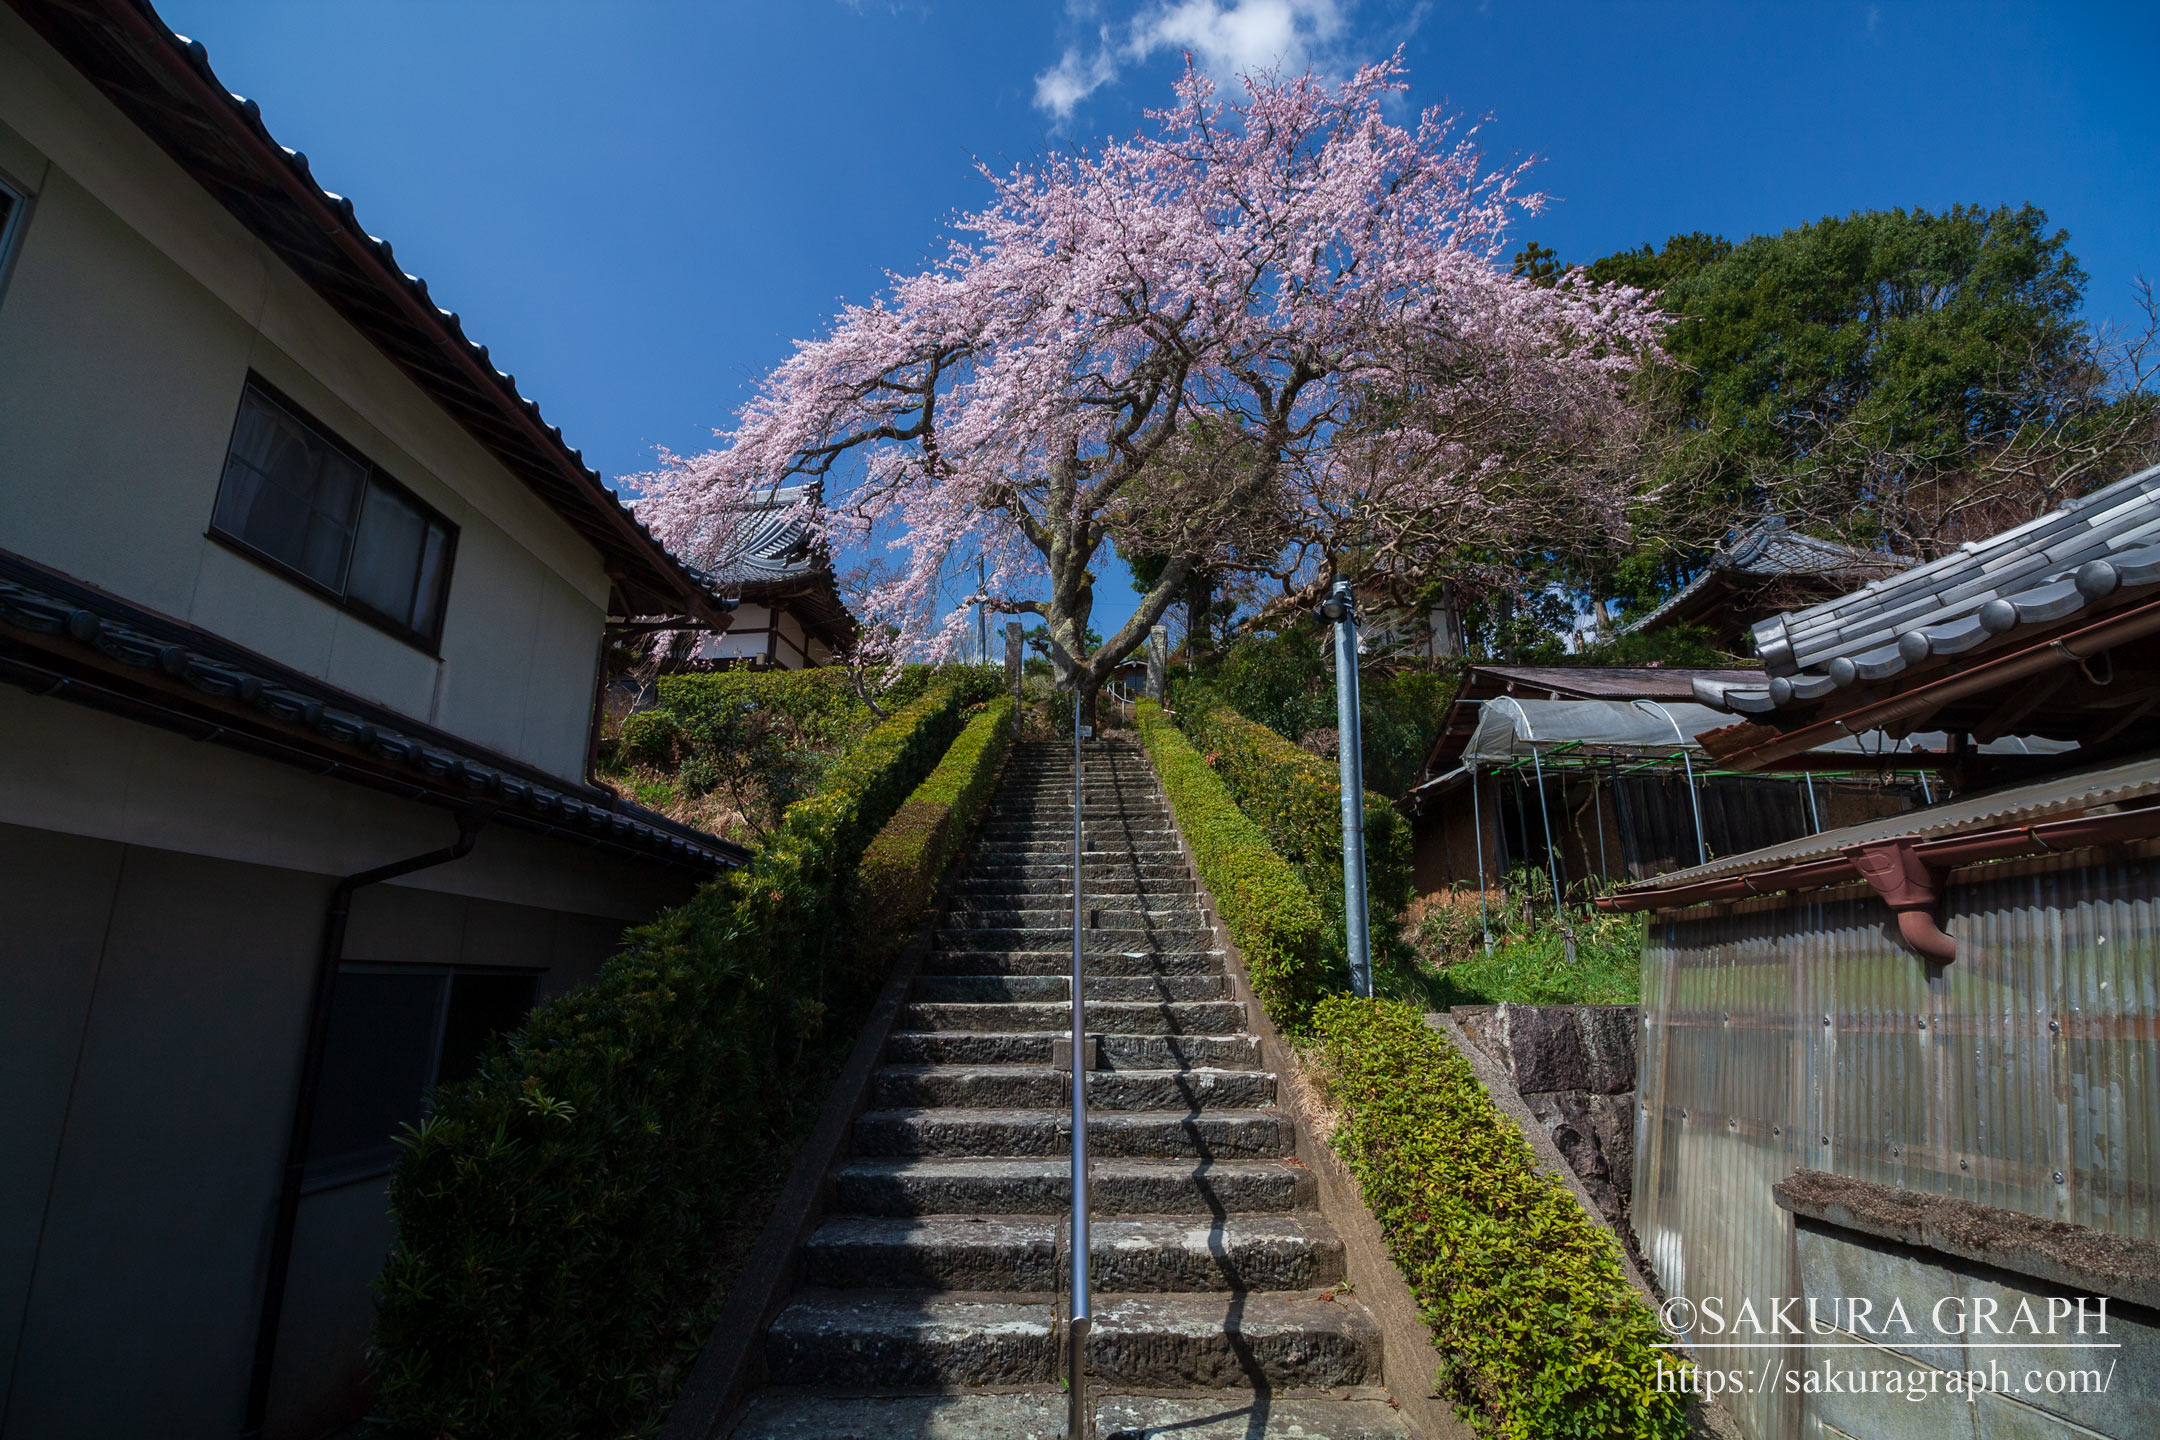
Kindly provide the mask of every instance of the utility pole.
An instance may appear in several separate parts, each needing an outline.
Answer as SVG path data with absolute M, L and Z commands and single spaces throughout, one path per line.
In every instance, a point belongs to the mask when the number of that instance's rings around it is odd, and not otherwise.
M 985 600 L 978 602 L 978 662 L 985 665 L 989 664 L 987 633 L 987 602 L 986 595 L 987 585 L 985 559 L 978 555 L 978 593 L 985 595 Z
M 1335 642 L 1346 925 L 1353 993 L 1367 999 L 1372 996 L 1364 840 L 1360 697 L 1358 669 L 1358 641 L 1351 583 L 1338 577 L 1328 598 L 1317 607 L 1316 617 L 1333 625 Z

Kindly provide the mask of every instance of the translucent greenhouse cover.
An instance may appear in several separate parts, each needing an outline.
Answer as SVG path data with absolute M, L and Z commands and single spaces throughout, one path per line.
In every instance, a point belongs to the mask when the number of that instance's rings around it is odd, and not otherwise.
M 1637 752 L 1646 757 L 1672 755 L 1684 748 L 1695 756 L 1704 753 L 1696 736 L 1738 723 L 1734 715 L 1694 703 L 1579 700 L 1519 700 L 1511 696 L 1484 702 L 1478 726 L 1461 755 L 1461 764 L 1491 764 L 1570 744 L 1605 752 Z M 1892 756 L 1901 751 L 1945 749 L 1949 739 L 1943 731 L 1917 732 L 1897 741 L 1878 730 L 1840 738 L 1811 752 L 1869 757 Z M 2009 736 L 1979 746 L 1982 754 L 2054 754 L 2075 748 L 2071 742 Z

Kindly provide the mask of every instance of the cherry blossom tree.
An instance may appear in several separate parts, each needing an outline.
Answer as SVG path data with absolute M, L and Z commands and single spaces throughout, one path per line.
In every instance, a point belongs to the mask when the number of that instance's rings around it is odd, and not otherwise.
M 892 546 L 900 562 L 868 595 L 869 620 L 938 655 L 958 643 L 972 602 L 1042 617 L 1059 682 L 1087 702 L 1202 566 L 1268 572 L 1288 605 L 1352 570 L 1393 576 L 1444 563 L 1451 547 L 1509 545 L 1564 521 L 1618 533 L 1628 490 L 1604 456 L 1630 430 L 1626 377 L 1654 347 L 1657 313 L 1644 292 L 1581 280 L 1543 286 L 1507 274 L 1501 258 L 1510 222 L 1542 205 L 1517 168 L 1492 172 L 1438 110 L 1402 127 L 1385 112 L 1404 75 L 1399 57 L 1332 85 L 1316 77 L 1250 76 L 1233 104 L 1190 67 L 1146 133 L 1090 151 L 1060 152 L 1001 176 L 984 168 L 992 203 L 956 221 L 946 255 L 869 305 L 851 306 L 764 379 L 718 447 L 638 478 L 641 518 L 691 559 L 718 559 L 743 504 L 804 477 L 820 480 L 825 505 L 813 519 L 831 541 Z M 1091 648 L 1092 561 L 1106 540 L 1167 560 L 1130 621 Z

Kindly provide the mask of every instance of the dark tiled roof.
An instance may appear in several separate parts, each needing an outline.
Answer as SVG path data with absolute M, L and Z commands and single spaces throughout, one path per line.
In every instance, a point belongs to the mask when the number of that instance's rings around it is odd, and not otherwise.
M 661 545 L 517 388 L 514 377 L 495 367 L 486 348 L 465 336 L 458 315 L 435 304 L 425 282 L 398 267 L 389 242 L 370 235 L 358 222 L 352 200 L 323 189 L 312 176 L 306 155 L 280 145 L 265 127 L 255 102 L 230 93 L 211 70 L 203 44 L 175 34 L 144 0 L 16 0 L 29 23 L 235 217 L 601 553 L 624 609 L 632 615 L 719 617 L 709 585 Z
M 78 701 L 337 778 L 424 802 L 488 804 L 501 824 L 699 868 L 742 864 L 744 849 L 589 786 L 574 784 L 419 723 L 179 621 L 151 611 L 0 550 L 0 676 L 33 691 Z
M 845 649 L 856 635 L 856 621 L 838 592 L 826 545 L 813 532 L 810 513 L 821 501 L 816 485 L 778 488 L 744 511 L 728 541 L 718 546 L 708 574 L 716 588 L 737 599 L 770 605 L 786 605 L 799 621 L 836 650 Z
M 1744 714 L 1767 714 L 1789 705 L 1815 702 L 1854 684 L 1879 682 L 1932 660 L 1958 657 L 2057 625 L 2091 607 L 2111 608 L 2129 593 L 2160 584 L 2160 467 L 2153 467 L 1982 542 L 1968 542 L 1951 554 L 1874 582 L 1837 599 L 1756 624 L 1753 633 L 1768 682 L 1735 684 L 1706 679 L 1694 687 L 1697 700 Z
M 817 503 L 813 487 L 800 486 L 780 489 L 745 510 L 732 537 L 718 550 L 706 573 L 720 586 L 747 586 L 788 581 L 830 568 L 823 551 L 811 536 L 809 517 L 802 507 Z
M 1909 557 L 1862 549 L 1789 529 L 1784 516 L 1774 515 L 1757 521 L 1721 546 L 1701 573 L 1656 608 L 1623 628 L 1626 633 L 1656 628 L 1657 622 L 1688 605 L 1708 589 L 1737 575 L 1762 580 L 1801 578 L 1855 584 L 1904 569 L 1912 563 Z

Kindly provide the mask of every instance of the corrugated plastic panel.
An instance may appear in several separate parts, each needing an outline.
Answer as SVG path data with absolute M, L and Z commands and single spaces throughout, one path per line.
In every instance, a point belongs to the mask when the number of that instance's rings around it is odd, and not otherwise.
M 1871 893 L 1832 892 L 1797 903 L 1658 917 L 1645 945 L 1642 1067 L 1633 1220 L 1645 1252 L 1671 1296 L 1765 1299 L 1799 1294 L 1789 1216 L 1774 1205 L 1769 1187 L 1797 1168 L 1814 1168 L 2146 1239 L 2160 1238 L 2160 860 L 2126 860 L 2102 865 L 1982 866 L 1952 882 L 1947 927 L 1959 940 L 1959 960 L 1928 967 L 1900 943 L 1888 912 Z M 1764 1392 L 1731 1402 L 1753 1440 L 1795 1440 L 1801 1418 L 1791 1399 Z M 1702 1347 L 1705 1365 L 1758 1372 L 1780 1353 Z

